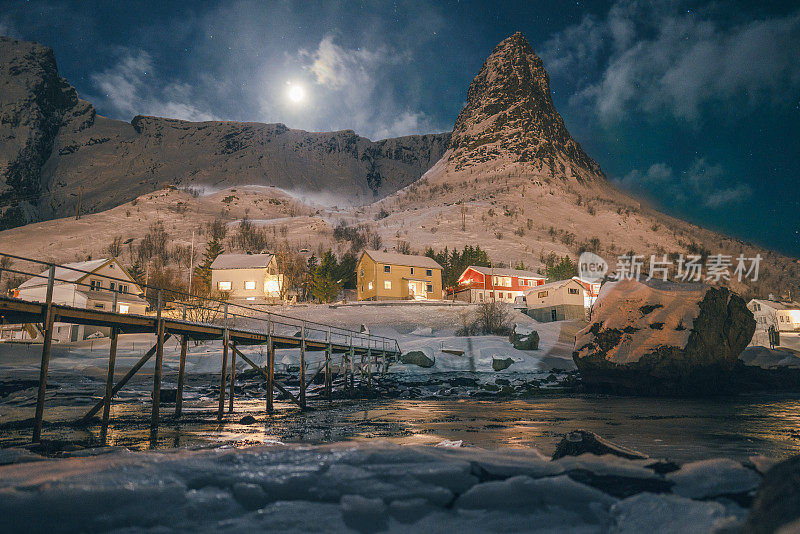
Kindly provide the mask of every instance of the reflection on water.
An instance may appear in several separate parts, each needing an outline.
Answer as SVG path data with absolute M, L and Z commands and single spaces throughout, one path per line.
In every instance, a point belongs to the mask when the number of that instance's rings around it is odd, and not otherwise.
M 235 414 L 227 414 L 224 423 L 216 422 L 215 398 L 211 391 L 195 391 L 185 404 L 183 418 L 178 422 L 171 415 L 175 405 L 164 404 L 159 434 L 151 436 L 149 426 L 150 410 L 149 397 L 141 392 L 114 401 L 108 444 L 136 449 L 228 444 L 239 446 L 270 441 L 317 443 L 344 440 L 386 439 L 402 443 L 437 443 L 445 439 L 491 449 L 502 447 L 534 447 L 549 455 L 563 433 L 580 428 L 590 430 L 616 443 L 654 456 L 683 461 L 722 456 L 743 459 L 756 453 L 781 458 L 800 452 L 800 396 L 747 396 L 722 399 L 700 400 L 589 396 L 547 397 L 522 400 L 421 400 L 335 401 L 330 409 L 322 402 L 304 413 L 287 404 L 277 403 L 277 414 L 265 416 L 263 396 L 237 398 Z M 44 434 L 49 439 L 65 440 L 85 446 L 99 446 L 97 425 L 86 429 L 71 427 L 68 422 L 79 418 L 93 399 L 88 394 L 70 396 L 68 403 L 62 393 L 48 401 Z M 30 440 L 30 426 L 22 421 L 33 416 L 31 402 L 0 403 L 0 446 L 20 446 Z M 238 423 L 245 414 L 255 416 L 257 424 Z

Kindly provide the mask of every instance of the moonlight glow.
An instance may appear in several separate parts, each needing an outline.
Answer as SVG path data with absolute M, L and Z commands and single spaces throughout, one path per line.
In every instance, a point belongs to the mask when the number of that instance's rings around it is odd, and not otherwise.
M 287 92 L 287 96 L 291 102 L 297 104 L 303 102 L 306 98 L 306 92 L 304 87 L 299 85 L 289 85 Z

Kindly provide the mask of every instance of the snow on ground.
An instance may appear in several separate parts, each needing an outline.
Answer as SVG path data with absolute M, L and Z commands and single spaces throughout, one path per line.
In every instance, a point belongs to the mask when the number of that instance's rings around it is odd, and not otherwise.
M 588 455 L 549 461 L 534 449 L 486 451 L 482 449 L 454 447 L 452 442 L 442 447 L 402 446 L 376 441 L 315 446 L 264 445 L 243 449 L 224 448 L 136 453 L 114 448 L 79 457 L 37 461 L 29 455 L 18 456 L 20 463 L 0 466 L 0 530 L 55 533 L 76 531 L 153 532 L 237 532 L 256 530 L 288 532 L 643 532 L 709 532 L 716 526 L 737 524 L 746 511 L 718 493 L 703 491 L 703 501 L 671 493 L 669 478 L 648 467 L 650 461 Z M 732 466 L 711 464 L 691 473 L 713 480 Z M 719 487 L 718 491 L 743 490 L 742 485 Z
M 435 356 L 435 365 L 429 368 L 400 364 L 393 365 L 389 372 L 400 375 L 445 373 L 459 371 L 495 373 L 492 367 L 492 357 L 511 358 L 516 362 L 500 373 L 548 372 L 552 369 L 571 370 L 575 368 L 571 357 L 574 335 L 581 323 L 572 321 L 539 323 L 518 311 L 510 310 L 512 321 L 536 330 L 540 336 L 539 350 L 521 351 L 514 348 L 505 336 L 483 336 L 457 337 L 454 332 L 462 325 L 463 317 L 474 313 L 476 307 L 460 305 L 400 304 L 373 303 L 365 305 L 326 306 L 320 305 L 275 307 L 273 311 L 296 318 L 317 321 L 358 331 L 362 325 L 367 326 L 371 334 L 396 339 L 402 351 L 427 349 Z M 108 361 L 109 339 L 103 338 L 53 346 L 50 368 L 51 373 L 77 372 L 87 376 L 105 376 Z M 30 345 L 6 343 L 0 345 L 0 369 L 29 373 L 38 372 L 40 360 L 40 345 Z M 190 342 L 187 355 L 187 373 L 218 373 L 221 367 L 221 342 L 215 341 L 196 345 Z M 155 342 L 155 336 L 148 334 L 120 335 L 117 359 L 117 371 L 124 374 Z M 179 358 L 179 344 L 176 338 L 170 338 L 165 345 L 164 360 L 165 371 L 177 371 Z M 300 350 L 285 349 L 278 352 L 276 360 L 279 370 L 299 364 Z M 240 346 L 241 351 L 262 366 L 266 361 L 266 348 L 262 346 Z M 306 357 L 310 367 L 315 368 L 325 356 L 320 352 L 309 352 Z M 237 369 L 247 369 L 247 364 L 238 358 Z M 148 372 L 154 364 L 152 359 L 142 368 Z M 460 356 L 442 350 L 464 351 Z

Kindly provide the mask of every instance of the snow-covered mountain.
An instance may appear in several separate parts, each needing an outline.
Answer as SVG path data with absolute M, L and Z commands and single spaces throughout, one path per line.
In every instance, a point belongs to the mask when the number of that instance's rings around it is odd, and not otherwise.
M 84 213 L 108 209 L 166 185 L 226 187 L 240 185 L 270 185 L 297 192 L 333 194 L 356 205 L 375 201 L 415 181 L 444 154 L 450 134 L 416 135 L 373 142 L 349 130 L 326 133 L 314 133 L 291 129 L 282 124 L 270 124 L 214 121 L 197 123 L 164 118 L 137 116 L 130 123 L 101 117 L 90 103 L 80 99 L 72 86 L 59 75 L 53 50 L 39 44 L 0 37 L 0 210 L 0 228 L 13 227 L 32 220 L 54 218 L 74 213 L 80 194 Z

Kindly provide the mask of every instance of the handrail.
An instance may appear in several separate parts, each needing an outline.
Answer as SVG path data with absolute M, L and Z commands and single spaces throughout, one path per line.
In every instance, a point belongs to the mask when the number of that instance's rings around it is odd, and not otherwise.
M 329 337 L 335 335 L 354 338 L 359 340 L 359 346 L 364 347 L 364 340 L 367 347 L 378 347 L 378 342 L 382 342 L 385 347 L 386 341 L 393 341 L 400 354 L 399 344 L 396 339 L 358 331 L 315 321 L 297 318 L 245 305 L 225 301 L 180 290 L 165 288 L 149 284 L 142 284 L 135 282 L 139 287 L 183 296 L 200 301 L 206 301 L 219 305 L 236 307 L 248 311 L 267 315 L 266 319 L 247 315 L 239 314 L 228 311 L 227 315 L 236 318 L 266 322 L 291 327 L 298 327 L 316 332 L 328 332 Z M 0 256 L 44 266 L 58 268 L 68 271 L 91 275 L 96 273 L 77 268 L 8 253 L 0 252 Z M 49 278 L 41 273 L 32 273 L 9 267 L 0 268 L 0 272 L 8 272 L 38 278 Z M 220 310 L 182 302 L 184 308 L 203 310 L 218 313 Z M 73 280 L 68 280 L 54 277 L 54 282 L 63 282 L 93 289 L 91 285 Z M 95 275 L 103 279 L 129 284 L 132 280 L 105 275 Z M 107 289 L 100 289 L 101 293 L 114 293 L 118 295 L 131 295 L 131 293 L 121 293 Z M 290 323 L 274 320 L 277 318 L 294 322 Z

